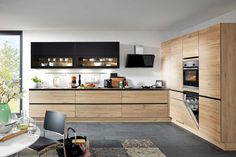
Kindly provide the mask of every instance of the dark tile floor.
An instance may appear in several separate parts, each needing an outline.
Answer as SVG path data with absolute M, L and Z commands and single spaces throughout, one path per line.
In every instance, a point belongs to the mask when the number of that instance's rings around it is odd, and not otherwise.
M 118 148 L 122 147 L 121 142 L 119 141 L 126 139 L 144 139 L 148 138 L 168 157 L 236 157 L 236 152 L 225 152 L 213 145 L 200 138 L 181 128 L 171 123 L 68 123 L 67 125 L 72 127 L 76 129 L 77 133 L 80 135 L 88 137 L 90 141 L 91 147 L 113 147 Z M 39 126 L 42 128 L 42 125 Z
M 67 125 L 74 127 L 80 135 L 86 135 L 90 139 L 91 147 L 121 147 L 119 140 L 135 138 L 149 138 L 153 143 L 157 145 L 164 154 L 168 157 L 236 157 L 236 152 L 225 152 L 213 145 L 200 138 L 185 130 L 171 123 L 71 123 Z

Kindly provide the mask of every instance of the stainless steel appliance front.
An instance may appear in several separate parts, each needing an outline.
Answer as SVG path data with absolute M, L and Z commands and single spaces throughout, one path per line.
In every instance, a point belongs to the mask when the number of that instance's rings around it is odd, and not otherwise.
M 187 60 L 183 61 L 183 84 L 185 88 L 198 88 L 199 86 L 199 64 L 198 59 L 190 59 L 192 60 Z

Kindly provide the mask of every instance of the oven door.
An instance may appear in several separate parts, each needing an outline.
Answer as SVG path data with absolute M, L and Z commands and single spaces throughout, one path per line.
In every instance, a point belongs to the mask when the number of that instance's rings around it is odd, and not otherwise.
M 198 72 L 198 68 L 184 68 L 183 73 L 183 81 L 184 87 L 193 87 L 198 88 L 199 86 L 199 79 Z

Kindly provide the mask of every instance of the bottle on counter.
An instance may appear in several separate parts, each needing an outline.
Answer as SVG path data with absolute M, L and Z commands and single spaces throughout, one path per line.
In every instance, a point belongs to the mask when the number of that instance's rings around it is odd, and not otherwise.
M 72 76 L 71 80 L 72 78 L 71 83 L 71 88 L 77 88 L 76 83 L 76 76 Z
M 123 81 L 120 81 L 118 85 L 120 87 L 118 88 L 123 88 Z
M 123 84 L 124 88 L 128 88 L 128 83 L 126 79 L 124 79 Z
M 80 88 L 81 84 L 81 74 L 79 74 L 78 85 Z

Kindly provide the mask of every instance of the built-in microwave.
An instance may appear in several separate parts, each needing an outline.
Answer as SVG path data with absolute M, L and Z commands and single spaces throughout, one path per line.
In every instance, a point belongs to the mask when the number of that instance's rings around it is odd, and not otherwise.
M 199 86 L 199 64 L 198 59 L 192 59 L 190 60 L 184 60 L 183 63 L 183 84 L 185 88 L 198 88 Z

